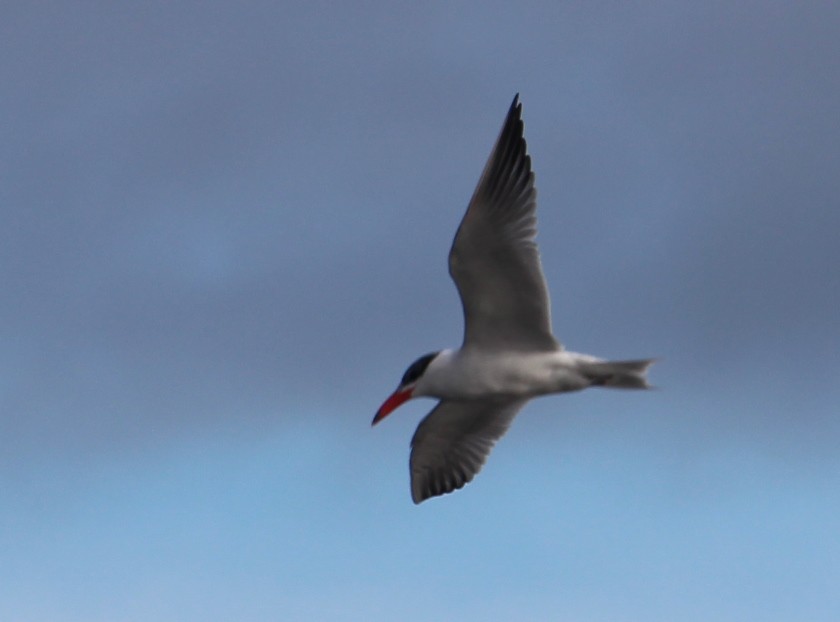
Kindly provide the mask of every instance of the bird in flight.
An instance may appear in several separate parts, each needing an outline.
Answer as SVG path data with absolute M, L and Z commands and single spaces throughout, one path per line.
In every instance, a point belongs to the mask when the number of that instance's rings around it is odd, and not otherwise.
M 411 441 L 410 472 L 413 503 L 460 489 L 478 473 L 496 441 L 506 432 L 516 414 L 533 397 L 597 387 L 647 389 L 646 372 L 654 359 L 610 361 L 565 350 L 552 334 L 549 299 L 536 242 L 536 188 L 524 137 L 518 93 L 515 97 L 456 234 L 449 255 L 449 272 L 456 285 L 462 303 L 465 327 L 463 343 L 459 349 L 446 349 L 421 356 L 407 368 L 396 390 L 386 399 L 371 422 L 375 425 L 410 398 L 431 397 L 441 400 L 419 425 Z

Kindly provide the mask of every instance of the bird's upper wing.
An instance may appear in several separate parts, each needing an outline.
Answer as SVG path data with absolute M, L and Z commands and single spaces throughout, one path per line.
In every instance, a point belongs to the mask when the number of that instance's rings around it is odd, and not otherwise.
M 410 463 L 412 500 L 417 504 L 428 498 L 444 494 L 460 488 L 473 479 L 483 465 L 495 442 L 506 432 L 514 417 L 527 400 L 509 400 L 488 399 L 469 401 L 441 401 L 419 425 L 412 439 Z
M 449 256 L 449 271 L 458 288 L 465 316 L 464 347 L 478 347 L 485 350 L 545 351 L 560 348 L 551 331 L 549 298 L 536 243 L 536 193 L 530 159 L 526 152 L 518 95 L 514 99 L 501 132 L 482 174 L 454 240 Z

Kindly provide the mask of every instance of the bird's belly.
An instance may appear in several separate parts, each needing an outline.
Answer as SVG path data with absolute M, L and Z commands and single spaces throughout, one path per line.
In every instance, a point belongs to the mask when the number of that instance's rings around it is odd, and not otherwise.
M 506 353 L 490 356 L 464 355 L 453 368 L 438 397 L 452 399 L 479 399 L 493 396 L 506 397 L 533 397 L 547 394 L 580 390 L 588 386 L 590 382 L 578 372 L 574 357 L 565 352 L 544 353 Z
M 532 397 L 546 394 L 580 390 L 589 384 L 576 370 L 553 357 L 541 356 L 525 359 L 518 364 L 502 365 L 496 378 L 497 382 L 495 388 L 498 392 L 512 395 Z

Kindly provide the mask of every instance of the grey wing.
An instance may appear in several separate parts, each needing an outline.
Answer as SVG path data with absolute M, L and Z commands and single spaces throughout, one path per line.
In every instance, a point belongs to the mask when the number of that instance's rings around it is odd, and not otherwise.
M 428 498 L 451 492 L 464 486 L 479 472 L 496 441 L 506 432 L 515 416 L 527 400 L 478 400 L 474 401 L 441 401 L 419 425 L 411 441 L 410 473 L 412 500 L 418 504 Z
M 552 334 L 549 298 L 536 243 L 536 192 L 530 158 L 526 152 L 518 95 L 514 99 L 503 127 L 483 172 L 454 240 L 449 256 L 449 271 L 458 288 L 465 316 L 464 347 L 474 346 L 490 350 L 550 351 L 560 347 Z

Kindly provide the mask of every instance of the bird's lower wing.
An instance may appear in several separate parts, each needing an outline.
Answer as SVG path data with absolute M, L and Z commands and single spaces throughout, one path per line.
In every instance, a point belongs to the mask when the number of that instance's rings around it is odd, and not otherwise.
M 441 401 L 419 425 L 411 442 L 411 453 L 410 464 L 412 500 L 418 504 L 428 498 L 448 493 L 464 486 L 479 472 L 496 441 L 506 432 L 515 416 L 527 400 L 493 400 Z

